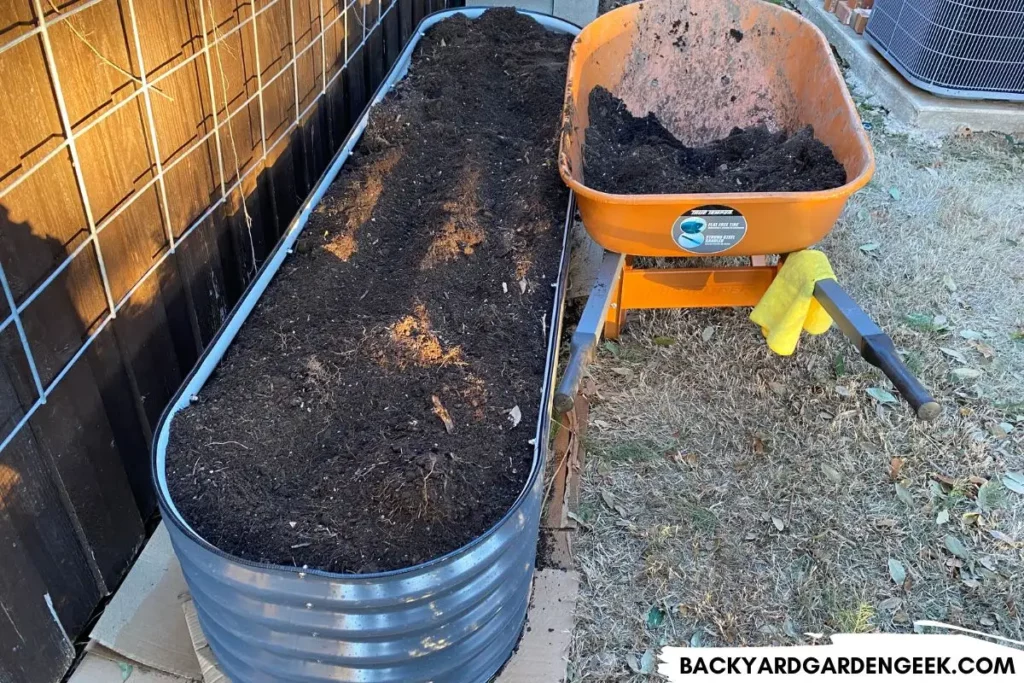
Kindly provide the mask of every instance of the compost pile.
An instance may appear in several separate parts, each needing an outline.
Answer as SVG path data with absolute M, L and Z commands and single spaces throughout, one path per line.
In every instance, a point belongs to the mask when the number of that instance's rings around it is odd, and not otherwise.
M 814 191 L 839 187 L 846 183 L 846 173 L 829 148 L 814 137 L 812 128 L 808 126 L 788 136 L 785 132 L 772 133 L 764 126 L 734 128 L 728 136 L 701 147 L 688 147 L 673 136 L 652 112 L 641 118 L 631 114 L 621 100 L 600 85 L 591 90 L 588 110 L 590 122 L 586 132 L 584 151 L 584 172 L 586 185 L 596 190 L 618 194 L 651 194 Z
M 560 256 L 566 196 L 554 163 L 570 36 L 552 33 L 510 9 L 495 9 L 474 21 L 456 16 L 437 25 L 420 41 L 409 73 L 373 112 L 361 141 L 203 391 L 173 422 L 167 469 L 171 496 L 188 523 L 212 545 L 244 559 L 354 573 L 386 571 L 421 563 L 461 547 L 498 522 L 519 496 L 530 474 Z

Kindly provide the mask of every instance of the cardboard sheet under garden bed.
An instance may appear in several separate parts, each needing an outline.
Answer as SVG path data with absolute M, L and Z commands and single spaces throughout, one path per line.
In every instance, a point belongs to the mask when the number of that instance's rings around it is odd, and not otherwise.
M 357 574 L 413 566 L 461 547 L 497 522 L 520 494 L 530 473 L 547 353 L 548 325 L 559 267 L 566 195 L 554 160 L 570 36 L 551 32 L 511 10 L 494 10 L 473 22 L 459 16 L 438 24 L 420 42 L 409 74 L 375 110 L 359 145 L 201 394 L 175 418 L 166 459 L 170 494 L 184 517 L 203 538 L 230 555 L 257 561 Z

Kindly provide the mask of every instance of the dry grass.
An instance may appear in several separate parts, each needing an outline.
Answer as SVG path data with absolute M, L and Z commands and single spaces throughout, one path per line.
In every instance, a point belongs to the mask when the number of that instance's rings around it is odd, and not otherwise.
M 570 681 L 645 680 L 629 667 L 645 649 L 668 643 L 755 645 L 798 643 L 813 633 L 880 630 L 909 631 L 914 620 L 935 619 L 1024 640 L 1024 497 L 997 484 L 1007 471 L 1024 471 L 1024 236 L 1020 223 L 1024 210 L 1024 148 L 997 136 L 950 140 L 936 146 L 883 131 L 882 119 L 869 111 L 879 166 L 874 181 L 853 199 L 833 233 L 822 243 L 843 285 L 892 336 L 909 364 L 947 409 L 938 423 L 918 424 L 904 405 L 880 405 L 864 392 L 871 387 L 891 388 L 880 374 L 861 360 L 837 330 L 804 341 L 794 357 L 771 355 L 745 309 L 635 314 L 619 346 L 604 350 L 592 370 L 601 391 L 591 416 L 581 515 L 590 524 L 574 545 L 583 583 L 570 662 Z M 907 583 L 898 587 L 890 576 L 890 558 L 906 567 Z M 970 555 L 960 560 L 946 548 L 947 534 L 962 542 Z M 957 379 L 958 367 L 982 371 L 978 379 Z M 994 481 L 977 501 L 978 483 Z M 669 347 L 653 343 L 656 336 L 675 340 Z

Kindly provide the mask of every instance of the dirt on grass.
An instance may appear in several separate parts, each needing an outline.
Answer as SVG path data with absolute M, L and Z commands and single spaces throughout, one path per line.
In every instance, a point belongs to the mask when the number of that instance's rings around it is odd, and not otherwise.
M 878 161 L 874 181 L 852 198 L 836 227 L 821 244 L 844 287 L 893 338 L 904 359 L 942 405 L 946 414 L 936 423 L 917 422 L 905 404 L 871 389 L 897 393 L 880 373 L 862 360 L 838 330 L 803 339 L 795 356 L 772 355 L 746 310 L 633 312 L 621 341 L 605 345 L 592 372 L 596 381 L 579 515 L 587 523 L 572 545 L 583 580 L 569 667 L 572 683 L 649 680 L 636 672 L 644 652 L 667 644 L 755 646 L 818 643 L 837 632 L 911 632 L 918 620 L 935 620 L 1024 641 L 1024 359 L 1024 240 L 1018 219 L 1024 209 L 1024 144 L 996 134 L 958 137 L 935 143 L 888 132 L 884 115 L 862 103 Z M 897 585 L 890 561 L 899 562 L 907 577 Z
M 600 191 L 615 194 L 654 194 L 815 191 L 841 187 L 846 181 L 845 170 L 827 146 L 815 138 L 811 127 L 807 126 L 790 135 L 783 131 L 771 132 L 763 125 L 733 129 L 727 137 L 696 147 L 687 147 L 669 132 L 652 112 L 640 117 L 634 116 L 620 99 L 601 86 L 597 86 L 590 93 L 588 108 L 590 122 L 586 132 L 584 150 L 584 179 L 587 186 Z
M 570 37 L 550 32 L 512 10 L 498 9 L 472 21 L 459 16 L 440 23 L 421 40 L 409 74 L 375 111 L 357 148 L 203 391 L 173 422 L 167 473 L 172 497 L 184 517 L 203 538 L 228 553 L 251 560 L 357 574 L 412 566 L 459 548 L 499 521 L 518 497 L 530 473 L 567 195 L 554 161 Z

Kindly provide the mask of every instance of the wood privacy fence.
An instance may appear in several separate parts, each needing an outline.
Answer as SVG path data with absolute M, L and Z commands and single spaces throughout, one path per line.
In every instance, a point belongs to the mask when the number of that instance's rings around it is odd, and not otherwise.
M 144 525 L 157 510 L 149 472 L 149 446 L 159 415 L 262 264 L 423 15 L 462 0 L 8 0 L 0 4 L 0 347 L 4 363 L 0 379 L 0 683 L 35 683 L 59 680 L 74 659 L 74 640 L 84 633 L 98 604 L 119 582 L 144 538 Z

